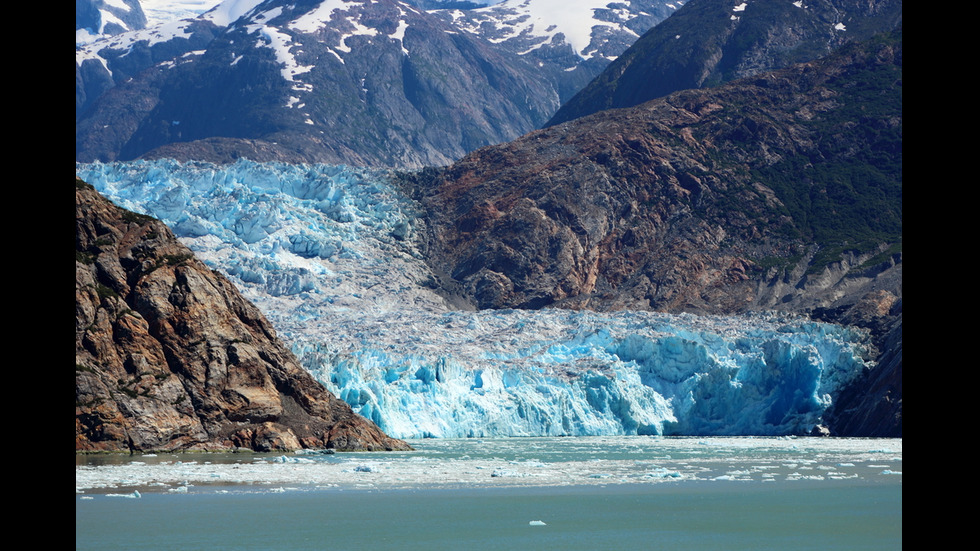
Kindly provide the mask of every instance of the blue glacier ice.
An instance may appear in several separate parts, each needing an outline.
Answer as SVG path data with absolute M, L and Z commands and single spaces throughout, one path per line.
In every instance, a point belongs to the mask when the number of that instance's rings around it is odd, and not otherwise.
M 425 223 L 420 206 L 394 187 L 388 171 L 321 165 L 296 165 L 242 161 L 224 166 L 163 160 L 76 165 L 76 174 L 121 206 L 160 218 L 205 262 L 228 275 L 249 299 L 260 307 L 306 367 L 333 392 L 392 436 L 405 438 L 654 434 L 663 435 L 778 435 L 806 433 L 818 424 L 839 389 L 866 368 L 865 334 L 856 329 L 775 314 L 724 317 L 662 314 L 636 311 L 609 313 L 556 310 L 453 311 L 431 288 L 432 275 L 422 256 Z

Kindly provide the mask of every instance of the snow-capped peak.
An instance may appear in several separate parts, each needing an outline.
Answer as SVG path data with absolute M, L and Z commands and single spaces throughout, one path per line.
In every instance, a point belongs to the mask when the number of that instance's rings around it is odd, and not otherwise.
M 469 32 L 479 35 L 492 42 L 497 43 L 519 40 L 524 46 L 522 53 L 527 53 L 549 44 L 557 45 L 562 42 L 570 46 L 576 55 L 583 59 L 600 56 L 612 59 L 618 54 L 603 53 L 602 45 L 612 33 L 630 36 L 629 42 L 638 37 L 638 32 L 629 23 L 638 16 L 652 17 L 652 9 L 675 11 L 683 2 L 668 3 L 651 0 L 614 1 L 604 0 L 506 0 L 498 4 L 471 10 L 448 10 L 455 25 Z M 658 20 L 667 15 L 661 14 Z

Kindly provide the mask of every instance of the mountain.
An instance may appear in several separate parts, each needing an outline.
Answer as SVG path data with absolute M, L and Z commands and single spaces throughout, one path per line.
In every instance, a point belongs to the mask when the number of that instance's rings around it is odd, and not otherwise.
M 554 11 L 555 25 L 547 21 L 549 0 L 510 2 L 484 8 L 421 10 L 395 0 L 331 2 L 268 0 L 226 1 L 202 16 L 76 46 L 76 161 L 167 157 L 229 162 L 237 158 L 376 166 L 420 167 L 444 165 L 481 146 L 504 142 L 544 124 L 567 98 L 584 85 L 643 31 L 673 11 L 663 0 L 642 0 L 629 8 L 588 0 Z
M 262 451 L 307 448 L 333 448 L 341 450 L 376 450 L 409 449 L 406 443 L 388 437 L 313 379 L 278 340 L 271 325 L 253 305 L 245 301 L 230 282 L 201 263 L 159 220 L 118 208 L 80 180 L 76 179 L 76 451 L 138 451 L 192 449 L 220 450 L 246 448 Z
M 480 308 L 535 308 L 554 305 L 608 309 L 631 308 L 734 314 L 752 308 L 812 308 L 831 304 L 847 274 L 858 269 L 879 278 L 893 268 L 901 255 L 890 247 L 901 242 L 901 167 L 902 91 L 901 34 L 897 38 L 879 39 L 824 59 L 715 88 L 681 92 L 628 109 L 612 110 L 532 133 L 510 143 L 479 150 L 419 184 L 433 221 L 436 265 L 462 285 Z
M 393 0 L 295 3 L 270 0 L 260 4 L 227 27 L 219 29 L 205 49 L 146 70 L 131 81 L 114 86 L 97 99 L 76 124 L 76 159 L 106 160 L 153 156 L 226 161 L 242 156 L 258 160 L 318 161 L 362 165 L 422 166 L 444 164 L 476 147 L 511 139 L 544 122 L 557 108 L 559 98 L 547 81 L 516 56 L 501 52 L 421 11 Z
M 679 92 L 630 108 L 608 110 L 528 134 L 513 142 L 476 151 L 446 169 L 417 173 L 406 180 L 428 208 L 433 237 L 428 254 L 435 273 L 443 274 L 444 293 L 460 295 L 479 308 L 585 308 L 597 310 L 641 309 L 708 314 L 731 314 L 768 309 L 811 314 L 837 322 L 857 312 L 870 312 L 862 325 L 875 328 L 878 344 L 897 343 L 898 391 L 900 412 L 902 257 L 902 40 L 899 32 L 846 46 L 826 58 L 712 88 Z M 886 336 L 897 323 L 898 336 Z
M 547 125 L 551 126 L 606 109 L 633 106 L 676 91 L 708 87 L 818 58 L 847 43 L 866 40 L 875 34 L 892 30 L 900 26 L 902 21 L 902 0 L 746 0 L 691 0 L 667 20 L 653 28 L 635 42 L 629 51 L 607 66 L 602 73 L 562 106 Z
M 544 73 L 554 82 L 562 104 L 598 75 L 609 63 L 625 51 L 644 33 L 673 14 L 685 2 L 665 0 L 635 0 L 628 2 L 585 0 L 506 0 L 495 5 L 476 9 L 443 9 L 430 12 L 465 31 L 488 41 L 500 48 L 521 56 Z
M 241 160 L 225 167 L 169 161 L 80 165 L 75 169 L 112 196 L 165 220 L 214 267 L 231 276 L 270 316 L 309 370 L 360 413 L 400 435 L 458 436 L 552 434 L 798 434 L 812 431 L 851 436 L 902 436 L 902 43 L 900 26 L 894 33 L 843 46 L 827 57 L 707 88 L 681 91 L 632 107 L 602 111 L 473 152 L 449 167 L 397 173 L 309 165 L 257 164 Z

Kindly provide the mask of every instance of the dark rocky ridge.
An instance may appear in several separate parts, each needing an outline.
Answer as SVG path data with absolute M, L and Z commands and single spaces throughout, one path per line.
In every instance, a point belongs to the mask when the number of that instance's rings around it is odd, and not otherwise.
M 547 125 L 551 126 L 606 109 L 629 107 L 681 90 L 705 88 L 812 60 L 828 54 L 847 43 L 864 41 L 878 33 L 890 31 L 900 26 L 902 21 L 902 0 L 808 0 L 800 5 L 784 0 L 753 0 L 744 3 L 744 10 L 736 12 L 734 6 L 740 3 L 723 0 L 691 0 L 670 17 L 640 37 L 629 50 L 604 69 L 602 73 L 562 106 Z
M 431 260 L 437 273 L 450 275 L 446 287 L 480 308 L 531 308 L 648 309 L 676 313 L 731 314 L 757 310 L 782 310 L 872 328 L 884 364 L 893 371 L 869 375 L 868 383 L 890 386 L 890 413 L 858 414 L 869 419 L 858 431 L 866 435 L 901 435 L 901 303 L 902 289 L 901 208 L 902 49 L 900 32 L 846 48 L 831 57 L 710 89 L 684 91 L 628 109 L 611 110 L 532 133 L 510 143 L 478 150 L 445 170 L 424 172 L 415 177 L 433 222 Z M 861 391 L 839 405 L 838 432 L 860 408 Z
M 861 377 L 841 393 L 825 415 L 825 420 L 835 435 L 873 437 L 902 437 L 902 387 L 903 359 L 902 300 L 883 292 L 868 296 L 855 306 L 836 312 L 814 312 L 815 318 L 868 328 L 871 332 L 878 354 L 875 368 L 863 373 Z
M 341 450 L 410 450 L 406 442 L 388 437 L 371 422 L 355 414 L 348 405 L 331 394 L 298 364 L 294 356 L 278 341 L 271 325 L 253 305 L 246 301 L 226 278 L 206 267 L 158 220 L 119 209 L 80 180 L 76 180 L 76 451 L 225 450 L 244 447 L 258 451 L 330 448 Z

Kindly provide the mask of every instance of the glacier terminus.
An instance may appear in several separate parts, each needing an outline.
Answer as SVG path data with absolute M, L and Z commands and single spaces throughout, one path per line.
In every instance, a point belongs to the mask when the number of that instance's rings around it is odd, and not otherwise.
M 561 310 L 457 310 L 438 294 L 424 256 L 426 228 L 422 208 L 395 185 L 393 172 L 340 166 L 239 162 L 229 165 L 161 160 L 76 165 L 76 174 L 121 207 L 160 218 L 206 263 L 229 276 L 272 322 L 300 360 L 324 385 L 391 436 L 402 438 L 445 437 L 665 435 L 806 435 L 819 426 L 836 393 L 869 366 L 865 333 L 857 329 L 778 314 L 722 317 L 666 314 L 642 311 L 600 312 Z

